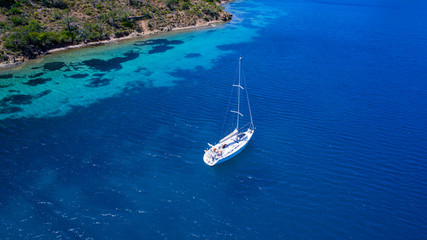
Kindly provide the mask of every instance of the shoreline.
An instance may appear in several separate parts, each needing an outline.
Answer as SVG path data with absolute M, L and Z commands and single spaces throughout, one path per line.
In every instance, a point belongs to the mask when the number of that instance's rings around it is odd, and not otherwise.
M 79 49 L 89 47 L 99 46 L 108 44 L 113 43 L 117 43 L 122 41 L 135 39 L 158 35 L 172 32 L 176 32 L 190 30 L 194 30 L 206 28 L 213 27 L 217 24 L 223 24 L 229 22 L 230 20 L 227 21 L 217 20 L 215 21 L 208 22 L 201 24 L 197 24 L 192 26 L 180 27 L 173 28 L 166 30 L 154 30 L 143 33 L 132 32 L 127 36 L 122 37 L 118 38 L 111 38 L 111 39 L 92 42 L 86 43 L 81 43 L 53 49 L 47 51 L 42 55 L 34 59 L 24 59 L 23 61 L 19 61 L 12 63 L 0 63 L 0 71 L 2 71 L 20 67 L 25 64 L 35 61 L 39 61 L 43 58 L 49 55 L 54 54 L 60 53 L 66 51 Z
M 53 49 L 47 51 L 42 57 L 52 53 L 56 53 L 69 50 L 78 49 L 87 47 L 103 45 L 111 43 L 116 43 L 122 41 L 158 35 L 171 32 L 175 32 L 189 30 L 194 30 L 206 28 L 211 27 L 216 24 L 226 23 L 225 21 L 217 20 L 218 21 L 213 21 L 202 24 L 198 24 L 193 26 L 181 27 L 173 28 L 169 30 L 163 31 L 157 30 L 151 31 L 144 33 L 139 33 L 135 32 L 131 33 L 127 36 L 122 37 L 118 38 L 112 38 L 108 40 L 104 40 L 86 43 L 82 43 Z M 33 60 L 33 59 L 26 61 L 27 62 Z
M 195 30 L 204 28 L 213 27 L 217 24 L 223 24 L 232 21 L 232 16 L 230 13 L 230 18 L 227 20 L 216 20 L 208 22 L 202 23 L 198 23 L 194 25 L 182 27 L 172 27 L 163 31 L 158 29 L 145 32 L 139 33 L 135 31 L 126 36 L 117 38 L 114 37 L 110 39 L 106 40 L 97 41 L 86 43 L 82 43 L 51 49 L 33 59 L 24 58 L 21 60 L 15 60 L 15 62 L 4 63 L 0 63 L 0 72 L 11 69 L 21 67 L 26 64 L 31 62 L 38 61 L 51 54 L 59 53 L 65 51 L 74 50 L 89 47 L 104 45 L 112 43 L 116 43 L 122 41 L 152 36 L 173 32 L 176 32 L 188 30 Z M 221 0 L 220 5 L 228 4 L 235 0 Z

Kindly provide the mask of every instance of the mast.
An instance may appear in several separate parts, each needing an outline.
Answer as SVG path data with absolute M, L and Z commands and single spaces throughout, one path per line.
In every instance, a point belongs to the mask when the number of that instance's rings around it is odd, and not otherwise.
M 239 72 L 238 81 L 239 79 L 238 87 L 239 85 L 238 92 L 238 108 L 237 113 L 238 111 L 237 118 L 237 131 L 239 128 L 239 122 L 240 106 L 240 96 L 241 80 L 241 67 L 242 57 L 240 57 L 239 60 Z
M 238 107 L 237 111 L 230 111 L 237 114 L 237 125 L 236 130 L 240 129 L 239 128 L 239 115 L 243 117 L 243 116 L 240 112 L 240 90 L 244 88 L 241 85 L 241 67 L 242 57 L 240 57 L 239 60 L 239 64 L 238 75 L 239 73 L 238 80 L 238 85 L 234 85 L 232 86 L 238 87 L 238 99 L 237 101 Z

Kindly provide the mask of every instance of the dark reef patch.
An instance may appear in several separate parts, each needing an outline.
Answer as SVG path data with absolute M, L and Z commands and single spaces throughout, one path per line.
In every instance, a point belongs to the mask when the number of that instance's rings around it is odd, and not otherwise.
M 138 73 L 142 73 L 143 75 L 148 77 L 149 76 L 153 74 L 153 72 L 148 70 L 146 67 L 139 67 L 138 69 L 133 72 Z
M 33 99 L 35 99 L 43 97 L 52 92 L 51 90 L 46 90 L 34 96 L 21 94 L 17 94 L 6 97 L 1 100 L 0 101 L 0 114 L 16 113 L 17 112 L 23 111 L 23 109 L 19 107 L 13 106 L 10 105 L 26 105 L 31 104 Z M 13 92 L 11 91 L 18 92 L 15 90 L 11 90 L 8 92 Z
M 7 92 L 13 93 L 11 92 L 15 92 L 19 93 L 21 91 L 17 90 L 14 90 L 12 89 Z
M 110 71 L 114 69 L 116 69 L 117 70 L 122 68 L 120 64 L 118 64 L 118 66 L 112 64 L 111 60 L 107 60 L 107 61 L 99 59 L 92 59 L 84 61 L 82 63 L 92 68 L 104 71 Z
M 158 45 L 160 46 L 155 46 L 150 50 L 148 52 L 149 54 L 153 54 L 165 52 L 168 50 L 173 49 L 174 47 L 166 45 Z
M 4 75 L 0 75 L 0 79 L 8 79 L 13 77 L 13 75 L 11 74 L 2 74 Z
M 186 55 L 185 58 L 192 58 L 201 57 L 201 54 L 199 53 L 190 53 Z
M 23 84 L 25 84 L 31 86 L 35 86 L 46 83 L 47 82 L 52 80 L 52 78 L 37 78 L 35 79 L 30 80 L 27 82 Z
M 10 84 L 6 85 L 0 85 L 0 88 L 6 88 L 12 85 L 13 84 Z
M 59 70 L 67 65 L 63 62 L 50 62 L 52 63 L 48 63 L 44 64 L 43 68 L 46 70 L 50 71 L 54 71 Z
M 29 76 L 31 78 L 36 78 L 41 76 L 44 75 L 44 72 L 39 72 L 41 73 L 37 73 Z
M 145 67 L 139 67 L 138 69 L 133 72 L 138 73 L 143 71 L 145 71 L 149 70 Z
M 179 45 L 184 43 L 184 41 L 178 40 L 158 39 L 153 39 L 155 40 L 151 40 L 139 41 L 133 44 L 136 46 L 153 46 L 152 49 L 147 53 L 152 54 L 166 52 L 166 51 L 174 48 L 174 47 L 170 45 Z
M 97 70 L 104 71 L 118 70 L 122 69 L 121 63 L 122 63 L 136 59 L 139 55 L 139 53 L 133 51 L 129 51 L 124 54 L 125 57 L 118 57 L 107 60 L 96 59 L 92 59 L 84 61 L 81 63 L 89 67 Z
M 182 44 L 185 42 L 183 41 L 177 40 L 159 39 L 151 39 L 153 40 L 149 40 L 139 41 L 133 44 L 135 46 L 147 46 L 164 45 L 177 45 Z
M 194 70 L 187 70 L 179 69 L 172 72 L 169 72 L 170 75 L 175 77 L 182 78 L 196 79 L 199 78 L 198 73 L 199 72 L 204 71 L 206 70 L 202 67 L 204 66 L 197 65 Z
M 84 78 L 90 75 L 88 74 L 75 74 L 68 76 L 64 75 L 65 77 L 70 78 Z
M 16 95 L 12 95 L 4 98 L 0 101 L 0 105 L 10 104 L 21 105 L 31 104 L 32 101 L 31 101 L 33 97 L 31 95 L 17 94 Z
M 184 43 L 184 41 L 178 40 L 168 40 L 166 44 L 169 45 L 179 45 Z
M 14 113 L 23 111 L 23 109 L 19 107 L 12 107 L 0 105 L 0 114 L 3 114 Z
M 102 77 L 106 74 L 102 73 L 96 73 L 98 74 L 94 74 L 92 75 L 98 77 Z
M 33 97 L 36 98 L 40 98 L 47 95 L 48 94 L 52 92 L 51 90 L 46 90 L 40 93 Z
M 223 44 L 225 45 L 221 45 L 215 46 L 219 49 L 223 51 L 232 50 L 239 49 L 240 45 L 238 44 Z
M 85 68 L 81 66 L 81 63 L 70 63 L 69 66 L 65 71 L 72 71 L 73 69 L 77 71 L 83 68 Z
M 88 87 L 100 87 L 108 85 L 112 80 L 113 79 L 101 78 L 95 78 L 91 79 L 89 83 L 84 86 Z

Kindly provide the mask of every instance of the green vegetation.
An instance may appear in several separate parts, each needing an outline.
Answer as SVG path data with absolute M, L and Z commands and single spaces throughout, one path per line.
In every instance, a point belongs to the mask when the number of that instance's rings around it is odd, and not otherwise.
M 0 0 L 0 61 L 13 61 L 17 59 L 34 58 L 51 49 L 84 42 L 98 41 L 118 37 L 126 36 L 134 32 L 167 31 L 177 27 L 193 26 L 205 22 L 220 20 L 226 21 L 230 19 L 231 15 L 225 12 L 219 4 L 220 0 Z

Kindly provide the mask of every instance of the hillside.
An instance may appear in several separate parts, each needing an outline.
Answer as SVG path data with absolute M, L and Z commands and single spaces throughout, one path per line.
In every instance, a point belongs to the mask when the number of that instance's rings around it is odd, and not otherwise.
M 144 34 L 162 31 L 167 31 L 180 27 L 196 26 L 215 21 L 227 21 L 231 19 L 231 14 L 227 13 L 220 4 L 220 0 L 0 0 L 0 63 L 11 64 L 33 58 L 44 54 L 51 49 L 82 43 L 92 42 L 122 37 L 137 33 Z

